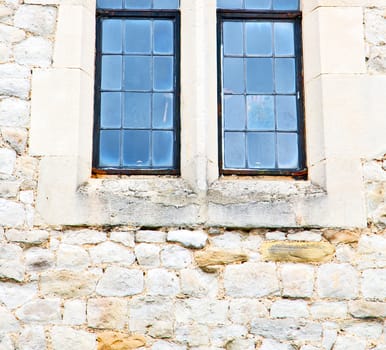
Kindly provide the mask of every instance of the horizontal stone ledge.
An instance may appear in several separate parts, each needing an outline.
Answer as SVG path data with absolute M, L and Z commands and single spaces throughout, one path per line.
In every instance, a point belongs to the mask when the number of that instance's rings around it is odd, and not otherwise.
M 260 251 L 264 260 L 282 262 L 280 261 L 287 262 L 325 262 L 329 261 L 333 258 L 335 251 L 335 247 L 331 244 L 327 242 L 293 242 L 273 241 L 262 243 Z

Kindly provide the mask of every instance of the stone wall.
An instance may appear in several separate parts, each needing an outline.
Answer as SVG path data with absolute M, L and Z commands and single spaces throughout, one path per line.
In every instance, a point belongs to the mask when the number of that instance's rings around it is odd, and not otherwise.
M 122 350 L 127 349 L 179 350 L 386 350 L 386 344 L 386 176 L 385 155 L 377 154 L 362 160 L 363 179 L 367 208 L 368 228 L 355 229 L 301 228 L 280 230 L 269 228 L 243 229 L 190 225 L 181 230 L 171 226 L 149 230 L 139 227 L 104 225 L 90 227 L 52 226 L 42 220 L 35 208 L 39 178 L 40 155 L 31 155 L 29 144 L 31 89 L 31 73 L 38 68 L 41 72 L 51 67 L 57 34 L 57 13 L 62 5 L 78 5 L 82 0 L 1 0 L 0 5 L 0 350 Z M 323 5 L 362 6 L 363 11 L 367 66 L 366 75 L 386 75 L 386 4 L 382 1 L 319 0 Z M 272 205 L 303 196 L 303 183 L 284 185 L 284 191 L 264 197 L 264 210 L 268 213 Z M 177 209 L 182 204 L 169 189 L 162 201 L 169 200 Z M 243 199 L 263 200 L 234 184 Z M 140 189 L 145 199 L 155 194 L 146 186 Z M 234 201 L 229 194 L 220 198 L 222 206 Z M 227 193 L 227 184 L 221 183 L 223 191 L 212 189 L 213 193 Z M 317 187 L 312 196 L 325 193 Z M 265 187 L 267 183 L 259 183 L 256 187 Z M 115 187 L 118 179 L 108 185 Z

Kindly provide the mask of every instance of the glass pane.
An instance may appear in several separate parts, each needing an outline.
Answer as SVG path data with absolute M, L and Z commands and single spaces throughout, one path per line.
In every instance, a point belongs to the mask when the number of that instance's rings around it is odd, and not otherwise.
M 273 93 L 273 78 L 272 59 L 268 58 L 249 58 L 246 65 L 247 93 Z
M 173 22 L 165 20 L 155 20 L 154 23 L 154 35 L 153 39 L 154 43 L 154 53 L 173 54 Z
M 102 53 L 122 53 L 122 20 L 113 20 L 109 19 L 107 20 L 103 20 L 102 25 Z
M 276 93 L 295 93 L 295 60 L 291 58 L 280 58 L 275 60 L 275 73 Z
M 217 0 L 217 8 L 232 9 L 239 9 L 243 8 L 243 0 Z
M 224 168 L 245 168 L 245 133 L 237 132 L 225 132 L 224 143 Z
M 141 93 L 125 93 L 125 111 L 123 125 L 124 128 L 150 128 L 151 104 L 151 94 Z
M 296 131 L 297 129 L 297 115 L 296 96 L 276 96 L 276 102 L 277 124 L 277 129 L 280 130 L 291 131 L 289 130 Z
M 97 8 L 102 9 L 121 9 L 122 7 L 122 0 L 97 0 Z
M 159 91 L 173 91 L 173 57 L 154 57 L 154 90 Z
M 299 0 L 273 0 L 273 9 L 278 10 L 295 10 L 299 9 Z
M 145 56 L 125 56 L 125 73 L 124 88 L 127 90 L 148 91 L 151 90 L 151 57 Z
M 121 97 L 121 93 L 117 92 L 101 92 L 101 112 L 100 110 L 101 117 L 101 128 L 121 128 L 121 108 L 122 102 Z
M 125 8 L 128 9 L 150 9 L 151 7 L 151 0 L 125 0 Z
M 100 138 L 99 161 L 99 166 L 104 167 L 111 167 L 120 165 L 120 130 L 100 130 Z
M 150 166 L 150 131 L 125 130 L 123 133 L 123 166 L 130 167 L 146 167 Z
M 248 130 L 275 130 L 274 105 L 274 96 L 255 95 L 251 95 L 247 97 L 247 109 L 248 123 L 247 121 Z
M 246 54 L 249 55 L 272 56 L 272 23 L 266 22 L 246 22 Z
M 173 139 L 174 139 L 172 131 L 154 131 L 153 134 L 152 150 L 153 158 L 153 166 L 156 167 L 169 167 L 169 168 L 173 166 Z
M 253 168 L 268 169 L 275 168 L 275 138 L 274 133 L 247 133 L 248 168 Z
M 121 90 L 122 86 L 122 56 L 118 56 L 102 55 L 101 78 L 101 90 Z
M 161 94 L 163 93 L 154 93 L 153 96 L 152 113 L 153 117 L 152 124 L 153 128 L 157 128 L 164 129 L 173 128 L 173 117 L 174 111 L 173 98 L 173 94 L 169 93 Z
M 244 62 L 243 58 L 224 58 L 223 62 L 224 66 L 224 73 L 223 71 L 224 79 L 224 93 L 244 93 Z
M 125 45 L 125 53 L 150 53 L 151 49 L 151 21 L 147 20 L 126 20 L 125 23 L 126 30 Z
M 245 8 L 248 9 L 270 9 L 272 5 L 272 0 L 245 0 Z
M 295 56 L 294 47 L 294 23 L 276 22 L 274 25 L 275 47 L 275 56 Z
M 277 133 L 278 153 L 278 167 L 284 169 L 293 169 L 298 168 L 298 138 L 297 134 L 293 133 Z
M 152 0 L 154 1 L 153 8 L 156 9 L 178 9 L 179 7 L 179 1 L 177 0 Z
M 226 95 L 224 98 L 224 126 L 225 130 L 245 130 L 245 97 L 242 95 L 233 95 L 235 96 Z
M 228 22 L 223 23 L 224 36 L 223 40 L 224 48 L 224 55 L 237 55 L 242 56 L 244 51 L 243 46 L 243 22 Z

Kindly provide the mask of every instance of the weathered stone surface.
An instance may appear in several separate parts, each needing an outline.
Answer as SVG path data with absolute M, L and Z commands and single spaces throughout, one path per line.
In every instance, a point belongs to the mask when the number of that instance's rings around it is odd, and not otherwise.
M 338 262 L 343 263 L 349 263 L 355 261 L 356 257 L 356 253 L 354 249 L 349 245 L 340 245 L 336 247 L 336 251 L 335 255 Z
M 0 174 L 11 175 L 13 172 L 15 167 L 16 157 L 16 153 L 14 150 L 5 148 L 0 148 Z
M 6 237 L 9 241 L 16 242 L 26 243 L 31 245 L 40 244 L 47 241 L 49 237 L 48 232 L 44 230 L 32 230 L 28 231 L 12 229 L 10 229 L 5 232 Z
M 266 339 L 264 339 L 260 348 L 260 350 L 294 350 L 294 349 L 291 345 L 278 342 L 274 340 Z
M 114 332 L 106 332 L 104 333 L 99 333 L 97 337 L 98 346 L 97 350 L 128 350 L 137 349 L 141 347 L 146 345 L 146 341 L 144 337 L 140 335 L 128 335 L 124 333 Z
M 189 250 L 179 246 L 173 245 L 168 245 L 161 250 L 161 262 L 164 267 L 172 269 L 182 269 L 187 267 L 191 264 L 192 260 L 191 252 Z
M 36 283 L 34 283 L 23 285 L 12 283 L 4 282 L 0 282 L 0 301 L 6 306 L 11 309 L 16 308 L 30 301 L 36 297 L 38 292 L 38 287 Z
M 15 26 L 23 29 L 37 35 L 47 36 L 53 33 L 55 28 L 56 20 L 56 9 L 53 7 L 45 6 L 25 5 L 21 5 L 15 14 L 14 21 Z
M 205 350 L 212 349 L 207 347 L 209 343 L 209 330 L 207 326 L 194 324 L 192 325 L 181 325 L 176 328 L 175 335 L 177 341 L 189 344 L 191 350 L 192 349 L 201 350 L 201 349 Z M 216 348 L 212 348 L 214 350 L 218 350 Z
M 14 350 L 15 348 L 15 346 L 14 346 L 10 336 L 3 334 L 5 335 L 1 335 L 0 340 L 0 348 L 3 350 Z
M 322 237 L 321 238 L 321 233 L 317 232 L 307 231 L 302 231 L 295 233 L 291 233 L 287 235 L 287 239 L 291 241 L 304 241 L 317 242 L 321 241 Z
M 266 235 L 266 239 L 268 240 L 279 241 L 286 240 L 286 233 L 281 231 L 274 231 L 272 232 L 267 232 Z
M 134 248 L 135 245 L 134 234 L 133 232 L 126 232 L 114 231 L 110 233 L 110 237 L 111 241 L 115 241 L 115 242 L 123 244 L 125 246 L 132 248 Z
M 0 100 L 0 126 L 11 127 L 25 127 L 29 125 L 29 102 L 15 98 L 5 98 Z
M 357 297 L 359 288 L 358 287 L 358 274 L 356 270 L 349 264 L 325 264 L 320 267 L 318 271 L 317 286 L 319 295 L 322 297 L 325 297 L 341 299 L 351 299 Z
M 254 340 L 252 339 L 235 339 L 227 344 L 227 350 L 254 350 L 256 349 Z
M 180 271 L 181 289 L 181 293 L 188 296 L 193 297 L 206 297 L 213 298 L 217 295 L 218 291 L 218 284 L 216 276 L 212 274 L 208 274 L 203 272 L 199 270 L 188 269 L 184 269 Z
M 118 263 L 124 265 L 130 265 L 134 263 L 135 257 L 132 251 L 121 245 L 116 243 L 110 242 L 104 242 L 89 250 L 93 264 Z
M 231 299 L 229 307 L 230 320 L 235 323 L 240 324 L 247 324 L 251 322 L 251 320 L 257 317 L 268 317 L 268 311 L 266 307 L 265 307 L 263 303 L 255 299 L 245 298 L 241 299 Z
M 280 269 L 280 273 L 282 284 L 283 290 L 282 292 L 284 296 L 293 297 L 311 297 L 313 293 L 314 285 L 314 267 L 309 265 L 301 264 L 283 264 Z
M 180 290 L 178 277 L 174 272 L 170 272 L 165 269 L 154 269 L 147 272 L 146 284 L 147 290 L 149 295 L 172 296 L 178 294 Z
M 57 267 L 60 269 L 76 270 L 80 270 L 84 269 L 88 267 L 90 263 L 90 259 L 88 254 L 86 250 L 78 246 L 63 244 L 61 244 L 57 251 Z
M 242 339 L 246 337 L 248 333 L 247 327 L 241 325 L 237 325 L 220 326 L 211 331 L 210 340 L 212 345 L 224 348 L 229 343 L 237 339 Z
M 50 268 L 54 265 L 54 261 L 55 257 L 53 252 L 47 249 L 33 247 L 25 251 L 25 259 L 26 267 L 27 271 L 41 271 L 46 270 Z
M 127 317 L 127 301 L 123 299 L 111 298 L 101 298 L 99 299 L 89 299 L 87 305 L 87 319 L 89 328 L 108 329 L 124 329 Z
M 25 67 L 12 63 L 0 64 L 0 75 L 2 78 L 0 81 L 0 95 L 4 95 L 18 97 L 25 99 L 29 96 L 30 88 L 30 76 L 31 74 L 29 69 Z M 15 111 L 11 111 L 10 114 L 14 116 Z
M 213 249 L 209 249 L 204 251 L 199 251 L 194 254 L 194 257 L 197 264 L 203 271 L 208 272 L 216 272 L 221 266 L 226 265 L 245 262 L 248 260 L 248 256 L 244 253 L 240 251 L 234 251 Z
M 366 346 L 366 342 L 365 340 L 350 336 L 338 336 L 334 346 L 334 350 L 349 350 L 347 349 L 354 350 L 365 350 Z
M 216 236 L 211 237 L 210 240 L 211 246 L 213 247 L 225 249 L 235 249 L 240 250 L 241 248 L 241 238 L 240 234 L 233 232 L 226 232 L 226 233 Z
M 278 300 L 273 303 L 271 307 L 270 312 L 272 318 L 307 318 L 309 315 L 306 302 L 301 300 Z
M 139 243 L 162 243 L 166 241 L 166 233 L 161 231 L 143 230 L 136 232 L 135 237 L 135 241 Z
M 87 272 L 71 271 L 62 270 L 58 271 L 49 271 L 42 274 L 40 278 L 40 289 L 43 295 L 53 295 L 65 298 L 71 298 L 83 296 L 91 294 L 95 291 L 97 281 L 100 277 L 99 275 L 93 272 Z
M 11 244 L 0 244 L 0 278 L 6 278 L 13 279 L 17 281 L 23 281 L 24 279 L 25 267 L 21 260 L 22 258 L 22 250 L 19 246 Z M 1 198 L 0 200 L 0 223 L 1 221 Z
M 350 230 L 327 230 L 323 232 L 323 237 L 327 239 L 330 242 L 335 244 L 344 243 L 357 243 L 360 235 L 359 232 Z
M 10 59 L 11 53 L 11 49 L 10 44 L 0 42 L 0 63 L 5 63 L 9 61 Z
M 61 315 L 60 308 L 61 306 L 60 299 L 50 299 L 37 299 L 29 302 L 16 311 L 16 316 L 21 320 L 25 322 L 33 322 L 54 323 L 58 323 L 61 319 Z
M 43 326 L 27 326 L 23 328 L 23 329 L 19 337 L 18 345 L 18 349 L 23 350 L 39 350 L 46 349 L 46 341 L 45 334 Z
M 71 325 L 80 325 L 86 322 L 86 304 L 83 300 L 75 299 L 74 300 L 70 300 L 64 303 L 63 322 L 64 324 Z
M 175 231 L 170 231 L 167 235 L 167 241 L 172 242 L 177 242 L 188 248 L 193 248 L 198 249 L 203 248 L 206 244 L 208 237 L 206 233 L 202 231 L 177 230 Z
M 53 350 L 61 350 L 65 349 L 78 350 L 95 350 L 96 346 L 96 338 L 95 334 L 86 332 L 81 330 L 75 330 L 69 327 L 61 327 L 57 326 L 59 327 L 54 327 L 51 331 L 52 346 Z
M 346 303 L 342 302 L 316 302 L 311 305 L 310 309 L 311 313 L 313 319 L 342 319 L 346 318 L 347 314 L 347 307 Z
M 361 301 L 350 301 L 349 304 L 349 312 L 353 317 L 360 318 L 386 318 L 386 303 L 379 302 Z
M 0 197 L 5 199 L 6 198 L 15 198 L 17 195 L 20 189 L 20 181 L 8 181 L 2 180 L 0 183 Z
M 375 341 L 381 337 L 384 327 L 383 322 L 379 322 L 378 320 L 374 320 L 371 322 L 358 322 L 349 320 L 342 323 L 340 325 L 341 330 L 348 335 L 355 336 L 361 338 L 366 338 L 370 340 Z
M 386 269 L 372 269 L 363 271 L 361 284 L 362 288 L 362 293 L 365 298 L 370 299 L 374 299 L 383 301 L 386 297 Z
M 151 350 L 186 350 L 186 346 L 184 345 L 178 345 L 174 343 L 163 341 L 158 341 L 152 345 Z
M 226 295 L 233 297 L 260 297 L 270 295 L 275 295 L 279 294 L 279 288 L 278 279 L 276 273 L 276 269 L 274 263 L 247 263 L 240 265 L 231 265 L 226 267 L 224 275 L 224 284 Z
M 12 314 L 11 312 L 4 307 L 0 306 L 0 340 L 3 334 L 5 334 L 13 332 L 18 332 L 20 328 L 19 322 L 17 320 Z
M 358 260 L 363 263 L 363 262 L 368 261 L 366 262 L 374 261 L 374 264 L 378 264 L 382 261 L 386 262 L 386 237 L 382 236 L 374 235 L 375 236 L 362 235 L 359 241 L 358 246 L 358 250 L 359 256 Z
M 64 232 L 62 239 L 62 242 L 66 244 L 80 245 L 87 244 L 96 244 L 102 242 L 106 240 L 106 233 L 98 231 L 86 229 L 82 229 L 84 230 L 74 231 L 68 231 Z
M 334 246 L 326 242 L 294 242 L 273 241 L 269 242 L 264 242 L 261 247 L 261 254 L 265 260 L 276 261 L 303 262 L 325 262 L 331 260 L 333 257 L 335 250 Z
M 4 41 L 10 43 L 15 43 L 20 41 L 24 39 L 26 35 L 24 31 L 9 25 L 3 24 L 0 23 L 0 35 L 1 41 Z
M 51 64 L 52 50 L 52 45 L 50 41 L 41 37 L 30 37 L 16 45 L 14 49 L 14 53 L 15 61 L 20 64 L 24 65 L 28 65 L 36 67 L 47 67 Z
M 106 270 L 98 284 L 96 290 L 97 294 L 104 296 L 125 296 L 134 295 L 142 292 L 144 288 L 144 283 L 143 272 L 139 270 L 133 269 L 129 269 L 118 267 L 110 267 L 106 269 Z
M 141 243 L 136 245 L 135 250 L 135 255 L 139 265 L 151 267 L 158 267 L 160 264 L 160 246 L 153 244 Z

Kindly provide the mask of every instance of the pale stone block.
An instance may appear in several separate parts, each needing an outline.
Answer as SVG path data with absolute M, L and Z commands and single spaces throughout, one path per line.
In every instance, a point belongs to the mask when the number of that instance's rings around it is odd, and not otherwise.
M 270 312 L 271 317 L 276 318 L 306 318 L 310 315 L 307 308 L 307 304 L 305 301 L 297 300 L 278 300 L 273 303 L 271 307 Z
M 240 324 L 250 324 L 251 320 L 257 317 L 268 317 L 268 311 L 262 302 L 255 299 L 244 298 L 246 299 L 234 299 L 230 300 L 229 308 L 230 320 L 235 323 Z
M 192 262 L 192 255 L 189 250 L 179 246 L 171 245 L 167 245 L 162 249 L 160 254 L 162 266 L 172 269 L 182 269 L 188 267 Z
M 135 247 L 134 234 L 133 232 L 122 232 L 118 231 L 116 232 L 111 232 L 110 235 L 110 239 L 115 242 L 123 244 L 123 245 L 128 247 L 133 248 Z
M 56 9 L 53 7 L 45 6 L 23 5 L 18 8 L 15 14 L 14 21 L 15 26 L 37 35 L 47 36 L 53 33 L 56 23 Z
M 176 295 L 180 292 L 179 280 L 177 276 L 174 272 L 167 271 L 166 269 L 153 269 L 148 271 L 146 278 L 146 284 L 147 290 L 149 295 L 172 296 Z
M 338 330 L 338 325 L 333 323 L 331 324 L 324 325 L 323 336 L 322 342 L 323 348 L 331 350 L 333 347 L 336 341 L 338 333 L 337 328 Z
M 87 305 L 87 315 L 88 327 L 100 329 L 122 329 L 125 327 L 127 316 L 127 301 L 125 300 L 114 298 L 103 298 L 99 299 L 89 299 Z
M 278 342 L 274 340 L 266 339 L 264 339 L 260 348 L 258 349 L 263 350 L 294 350 L 294 349 L 291 345 Z
M 220 248 L 229 249 L 241 249 L 241 236 L 237 233 L 227 232 L 225 233 L 217 236 L 211 237 L 210 241 L 211 245 L 212 246 Z
M 365 24 L 365 38 L 367 42 L 373 45 L 377 45 L 382 46 L 385 44 L 386 28 L 385 19 L 385 10 L 383 5 L 383 8 L 366 8 L 364 12 L 365 16 L 364 20 Z
M 377 262 L 386 260 L 386 236 L 373 235 L 375 236 L 362 235 L 359 240 L 357 252 L 358 252 L 358 260 L 362 262 L 367 261 L 377 261 Z
M 158 267 L 160 264 L 160 247 L 154 244 L 140 243 L 135 246 L 135 255 L 139 265 L 151 267 Z
M 40 37 L 30 37 L 14 46 L 14 55 L 16 63 L 24 65 L 28 65 L 36 67 L 47 67 L 51 64 L 52 50 L 52 43 L 47 39 Z
M 20 187 L 20 181 L 10 181 L 2 180 L 0 184 L 0 197 L 4 199 L 8 198 L 16 198 L 18 193 L 19 193 Z
M 64 303 L 63 322 L 64 324 L 73 325 L 80 325 L 86 322 L 86 304 L 83 300 L 79 300 L 75 299 L 76 300 L 70 300 Z
M 34 198 L 34 192 L 30 190 L 26 190 L 28 191 L 21 191 L 19 194 L 19 198 L 22 203 L 27 204 L 33 204 Z
M 194 322 L 198 324 L 213 325 L 223 325 L 227 323 L 227 316 L 229 304 L 228 300 L 218 300 L 196 299 L 188 299 L 186 300 L 181 300 L 176 302 L 176 307 L 175 312 L 176 322 L 186 324 Z
M 18 349 L 23 350 L 41 350 L 46 349 L 46 339 L 44 330 L 44 326 L 26 326 L 22 330 L 18 340 Z
M 30 301 L 36 297 L 38 292 L 38 287 L 36 283 L 21 285 L 13 283 L 5 282 L 0 282 L 0 301 L 7 307 L 11 309 L 16 308 Z
M 1 134 L 5 142 L 6 142 L 19 154 L 23 154 L 26 148 L 28 134 L 26 129 L 19 128 L 15 128 L 5 127 L 1 129 Z
M 96 350 L 96 338 L 95 334 L 91 333 L 81 330 L 75 330 L 69 327 L 54 327 L 51 331 L 51 335 L 53 350 L 61 350 L 65 349 L 80 350 Z
M 43 230 L 34 230 L 28 231 L 22 230 L 10 229 L 5 232 L 5 234 L 7 239 L 12 242 L 18 242 L 25 243 L 33 245 L 38 245 L 43 243 L 47 241 L 49 237 L 49 235 L 47 231 Z
M 90 264 L 90 258 L 86 250 L 78 246 L 69 245 L 65 244 L 61 244 L 57 251 L 57 266 L 59 269 L 76 270 L 82 270 L 87 268 Z
M 185 350 L 187 349 L 185 345 L 179 345 L 174 343 L 163 341 L 158 341 L 152 345 L 151 350 Z
M 227 345 L 229 349 L 230 350 L 255 350 L 255 343 L 253 339 L 237 339 L 235 340 L 234 340 L 228 344 Z
M 0 348 L 4 350 L 14 350 L 15 348 L 15 347 L 10 336 L 6 335 L 2 335 L 0 339 Z
M 103 242 L 106 240 L 106 233 L 99 231 L 87 229 L 83 229 L 85 230 L 73 231 L 67 231 L 63 233 L 62 242 L 66 244 L 78 245 L 87 244 L 95 244 Z
M 5 148 L 0 148 L 0 174 L 11 175 L 14 171 L 16 159 L 16 153 L 14 150 Z
M 225 347 L 231 342 L 237 339 L 242 339 L 246 337 L 248 333 L 247 327 L 241 325 L 237 325 L 221 326 L 214 329 L 211 333 L 210 338 L 212 345 L 220 347 Z
M 361 284 L 362 293 L 364 298 L 369 299 L 384 300 L 386 296 L 386 269 L 371 269 L 363 271 L 362 277 Z
M 53 252 L 47 249 L 35 247 L 33 247 L 25 251 L 24 255 L 26 266 L 27 271 L 42 271 L 51 268 L 54 264 L 55 257 Z
M 280 274 L 282 282 L 282 286 L 283 290 L 282 292 L 283 296 L 296 297 L 311 297 L 313 293 L 314 283 L 314 267 L 309 265 L 299 264 L 286 264 L 281 266 L 280 270 Z
M 278 231 L 274 231 L 272 232 L 267 232 L 265 236 L 266 240 L 272 240 L 276 241 L 285 240 L 286 238 L 286 233 L 284 232 Z
M 375 341 L 381 337 L 384 327 L 383 323 L 375 322 L 356 322 L 348 321 L 341 324 L 341 329 L 348 334 L 360 338 L 366 338 L 370 340 Z
M 336 342 L 334 346 L 334 350 L 348 350 L 346 349 L 355 350 L 365 350 L 366 346 L 366 342 L 365 340 L 350 336 L 338 336 Z
M 133 264 L 135 260 L 135 257 L 132 251 L 123 246 L 119 244 L 108 241 L 97 245 L 97 246 L 89 249 L 92 261 L 95 264 L 113 263 L 117 263 L 128 266 Z
M 59 323 L 61 320 L 61 304 L 60 299 L 48 299 L 37 299 L 29 302 L 24 305 L 15 312 L 16 316 L 21 320 L 25 322 L 30 322 L 55 323 Z
M 197 298 L 201 297 L 216 298 L 218 291 L 218 286 L 217 277 L 212 274 L 205 273 L 201 271 L 197 270 L 189 269 L 184 269 L 180 271 L 181 287 L 181 293 L 188 296 Z
M 20 282 L 24 280 L 25 266 L 22 261 L 22 250 L 19 246 L 12 244 L 0 244 L 0 278 L 6 278 L 13 279 Z M 1 199 L 0 202 L 0 222 L 4 222 L 1 219 Z
M 187 343 L 191 349 L 204 350 L 209 350 L 212 348 L 205 347 L 193 348 L 196 346 L 207 346 L 209 343 L 209 331 L 208 326 L 202 325 L 192 324 L 194 325 L 178 325 L 175 332 L 175 337 L 177 341 Z
M 360 318 L 386 318 L 386 303 L 377 302 L 361 301 L 353 301 L 349 303 L 349 312 L 353 317 Z
M 310 309 L 312 318 L 317 319 L 330 319 L 328 318 L 337 319 L 343 319 L 347 317 L 347 307 L 346 303 L 340 302 L 316 302 L 311 305 Z
M 5 63 L 9 61 L 10 60 L 11 52 L 11 48 L 9 44 L 3 43 L 0 42 L 0 63 Z
M 22 30 L 9 25 L 3 24 L 0 23 L 0 41 L 4 41 L 10 43 L 14 43 L 19 42 L 25 38 L 26 36 L 25 32 Z
M 307 231 L 296 232 L 298 233 L 289 234 L 287 235 L 287 239 L 291 241 L 304 241 L 317 242 L 321 241 L 322 238 L 321 233 L 314 232 L 308 231 Z
M 167 241 L 172 242 L 177 242 L 188 248 L 194 248 L 198 249 L 203 248 L 206 244 L 208 238 L 206 233 L 202 231 L 176 230 L 178 231 L 170 231 L 167 235 Z
M 2 306 L 0 306 L 0 334 L 4 334 L 14 332 L 18 332 L 20 328 L 19 322 L 17 320 L 11 312 L 6 308 Z M 1 335 L 0 338 L 1 340 Z
M 0 100 L 0 126 L 17 127 L 25 127 L 29 125 L 29 102 L 20 99 L 14 98 L 5 98 Z
M 166 233 L 161 231 L 141 230 L 142 231 L 137 231 L 135 235 L 135 241 L 141 243 L 161 243 L 166 242 Z
M 0 5 L 0 17 L 5 17 L 10 16 L 13 12 L 14 11 L 10 8 L 4 5 Z

